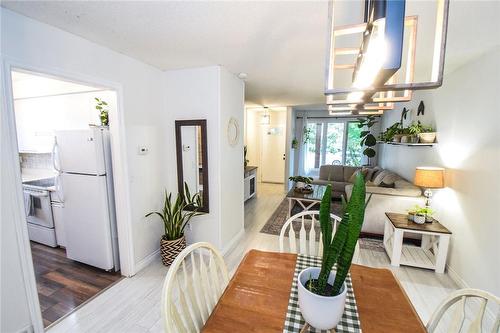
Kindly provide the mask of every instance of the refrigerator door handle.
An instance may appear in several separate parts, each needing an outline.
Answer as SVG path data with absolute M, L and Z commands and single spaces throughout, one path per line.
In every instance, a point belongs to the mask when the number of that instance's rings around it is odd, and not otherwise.
M 61 173 L 60 162 L 58 151 L 57 137 L 54 137 L 54 143 L 52 149 L 52 161 L 54 169 L 59 173 Z
M 63 188 L 61 184 L 62 183 L 61 176 L 61 172 L 58 172 L 58 173 L 55 178 L 55 186 L 56 192 L 55 192 L 58 198 L 61 203 L 64 203 L 64 193 Z

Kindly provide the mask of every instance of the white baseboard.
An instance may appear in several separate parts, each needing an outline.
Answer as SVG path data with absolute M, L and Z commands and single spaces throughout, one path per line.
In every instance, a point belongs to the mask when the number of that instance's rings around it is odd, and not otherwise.
M 29 325 L 23 328 L 16 332 L 21 333 L 32 333 L 34 332 L 33 325 L 29 324 Z
M 245 231 L 244 228 L 234 237 L 222 250 L 222 256 L 224 256 L 232 250 L 234 249 L 238 242 L 243 236 Z
M 469 288 L 468 284 L 462 279 L 458 273 L 447 264 L 446 266 L 448 275 L 449 275 L 452 280 L 457 284 L 460 289 L 467 288 Z
M 160 254 L 160 249 L 157 249 L 157 250 L 146 257 L 139 262 L 135 265 L 135 273 L 133 274 L 137 274 L 140 271 L 146 267 L 158 258 L 159 258 Z

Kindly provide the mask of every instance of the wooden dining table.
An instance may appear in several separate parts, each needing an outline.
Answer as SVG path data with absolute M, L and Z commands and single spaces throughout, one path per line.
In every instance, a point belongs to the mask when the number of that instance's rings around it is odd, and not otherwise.
M 202 332 L 208 333 L 243 332 L 283 332 L 294 272 L 297 258 L 297 254 L 268 252 L 252 250 L 246 254 L 204 326 Z M 399 283 L 389 269 L 374 268 L 352 264 L 350 271 L 361 327 L 363 333 L 426 332 L 425 328 L 409 299 Z

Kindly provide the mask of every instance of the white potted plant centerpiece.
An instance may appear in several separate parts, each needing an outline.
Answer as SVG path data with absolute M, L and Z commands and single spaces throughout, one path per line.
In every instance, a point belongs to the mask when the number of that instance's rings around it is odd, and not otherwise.
M 300 272 L 298 276 L 298 291 L 299 305 L 302 315 L 307 323 L 316 329 L 327 330 L 335 328 L 342 317 L 344 310 L 347 292 L 345 280 L 349 271 L 357 242 L 363 222 L 366 205 L 365 201 L 366 193 L 364 177 L 359 171 L 355 180 L 351 198 L 347 204 L 343 199 L 344 214 L 335 234 L 333 236 L 333 227 L 330 219 L 331 185 L 327 185 L 320 207 L 320 220 L 323 248 L 322 267 L 309 267 Z M 331 270 L 336 263 L 336 272 Z
M 172 193 L 165 192 L 165 198 L 162 210 L 148 213 L 144 216 L 148 217 L 154 214 L 160 217 L 164 226 L 164 234 L 160 240 L 160 249 L 162 261 L 165 266 L 170 266 L 179 253 L 186 247 L 186 242 L 184 234 L 185 227 L 192 217 L 203 214 L 197 211 L 202 207 L 201 196 L 199 192 L 191 196 L 187 184 L 184 182 L 184 193 L 178 193 L 175 202 L 172 202 Z

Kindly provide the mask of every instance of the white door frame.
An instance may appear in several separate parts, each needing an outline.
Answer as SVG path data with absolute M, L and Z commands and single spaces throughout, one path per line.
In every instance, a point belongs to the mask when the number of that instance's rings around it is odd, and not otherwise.
M 11 186 L 16 210 L 14 221 L 22 269 L 34 332 L 43 332 L 44 330 L 39 302 L 27 228 L 22 188 L 18 149 L 12 88 L 11 71 L 17 69 L 58 77 L 72 81 L 105 87 L 116 92 L 117 96 L 117 110 L 109 110 L 110 125 L 116 213 L 118 234 L 121 272 L 123 276 L 133 276 L 136 272 L 132 234 L 132 219 L 130 209 L 130 195 L 125 135 L 123 97 L 123 89 L 122 84 L 77 73 L 70 73 L 54 68 L 45 68 L 17 61 L 2 55 L 1 59 L 3 71 L 3 94 L 5 98 L 5 117 L 1 124 L 1 130 L 6 131 L 8 140 L 6 144 L 10 149 L 10 159 L 7 164 L 7 173 L 13 175 L 12 179 L 2 179 L 3 185 Z

